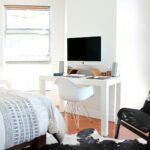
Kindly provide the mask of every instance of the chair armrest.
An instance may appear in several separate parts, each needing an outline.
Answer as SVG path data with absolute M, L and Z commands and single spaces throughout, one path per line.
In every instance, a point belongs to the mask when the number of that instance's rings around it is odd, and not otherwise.
M 123 108 L 121 109 L 120 109 L 118 113 L 118 117 L 119 119 L 124 121 L 138 129 L 141 130 L 141 131 L 146 133 L 150 131 L 150 115 L 142 111 L 137 109 Z

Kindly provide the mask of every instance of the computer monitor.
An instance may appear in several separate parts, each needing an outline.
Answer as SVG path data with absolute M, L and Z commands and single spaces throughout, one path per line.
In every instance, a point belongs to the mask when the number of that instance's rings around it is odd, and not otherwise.
M 94 36 L 92 37 L 82 37 L 68 38 L 67 41 L 67 60 L 70 61 L 101 61 L 101 37 L 99 36 Z

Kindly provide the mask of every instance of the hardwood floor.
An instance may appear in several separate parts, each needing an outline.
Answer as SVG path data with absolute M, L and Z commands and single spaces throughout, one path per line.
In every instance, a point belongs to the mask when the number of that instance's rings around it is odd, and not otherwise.
M 87 128 L 93 128 L 97 129 L 97 130 L 100 134 L 100 120 L 98 119 L 91 118 L 90 122 L 86 117 L 80 116 L 80 130 Z M 68 128 L 68 133 L 71 134 L 75 133 L 77 132 L 74 121 L 71 114 L 67 113 L 65 117 L 63 113 L 63 115 L 67 124 Z M 121 126 L 120 130 L 119 139 L 134 139 L 138 137 L 138 136 L 131 132 L 125 128 Z M 113 122 L 109 122 L 109 133 L 108 137 L 109 137 L 113 138 L 114 136 L 115 128 L 115 124 Z
M 97 129 L 97 130 L 100 134 L 100 120 L 98 119 L 91 118 L 91 121 L 89 121 L 86 117 L 80 116 L 80 130 L 87 128 L 93 128 Z M 134 139 L 139 137 L 127 129 L 121 126 L 119 135 L 119 139 Z M 74 121 L 71 114 L 67 113 L 69 114 L 65 114 L 67 115 L 64 117 L 68 126 L 68 133 L 71 134 L 76 133 L 77 131 L 75 127 Z M 109 133 L 108 137 L 109 137 L 113 138 L 114 136 L 115 130 L 115 126 L 114 122 L 109 122 Z M 49 98 L 50 97 L 49 94 L 51 92 L 47 91 L 46 90 L 46 94 Z M 38 93 L 38 91 L 29 91 L 32 93 Z M 63 112 L 62 115 L 64 116 Z

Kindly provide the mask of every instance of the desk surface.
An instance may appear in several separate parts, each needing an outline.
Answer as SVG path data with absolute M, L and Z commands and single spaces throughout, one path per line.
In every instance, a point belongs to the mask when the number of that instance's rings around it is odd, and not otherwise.
M 63 77 L 68 79 L 78 84 L 92 85 L 95 86 L 102 86 L 103 84 L 107 84 L 109 87 L 109 85 L 113 85 L 113 84 L 121 82 L 121 78 L 119 77 L 106 77 L 106 75 L 104 79 L 104 77 L 98 77 L 100 78 L 96 77 L 97 78 L 87 76 L 81 77 L 64 76 L 55 76 L 42 75 L 39 79 L 41 80 L 54 81 L 58 78 L 59 78 Z
M 78 78 L 83 78 L 83 77 L 87 79 L 100 79 L 101 80 L 113 78 L 110 76 L 92 76 L 78 75 L 74 74 L 76 75 L 71 74 L 73 75 L 69 75 L 63 76 L 61 77 L 65 77 Z

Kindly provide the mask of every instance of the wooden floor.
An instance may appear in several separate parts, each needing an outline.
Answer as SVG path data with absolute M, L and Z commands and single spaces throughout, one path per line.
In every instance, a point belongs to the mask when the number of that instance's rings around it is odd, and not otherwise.
M 100 134 L 100 120 L 98 119 L 91 118 L 91 121 L 89 121 L 86 117 L 80 116 L 80 130 L 87 128 L 93 128 L 97 129 L 97 130 Z M 119 139 L 134 139 L 138 137 L 138 136 L 133 133 L 125 128 L 121 126 L 120 130 Z M 71 114 L 66 114 L 66 116 L 64 117 L 68 126 L 68 133 L 71 134 L 76 133 L 77 131 L 75 127 L 74 121 Z M 115 124 L 113 122 L 109 122 L 109 133 L 108 137 L 112 137 L 110 138 L 114 137 L 115 128 Z M 49 98 L 49 91 L 46 91 L 46 94 Z M 33 93 L 37 93 L 37 91 L 29 91 Z M 63 116 L 65 115 L 63 114 L 62 114 Z
M 98 119 L 91 118 L 91 120 L 88 120 L 86 117 L 80 116 L 80 127 L 79 131 L 80 130 L 87 128 L 93 128 L 97 129 L 97 130 L 100 134 L 100 120 Z M 71 134 L 72 134 L 77 132 L 74 121 L 71 114 L 66 114 L 66 115 L 65 117 L 63 113 L 63 115 L 64 117 L 68 127 L 68 133 Z M 121 126 L 120 130 L 119 139 L 134 139 L 138 137 L 138 136 L 134 134 L 125 128 Z M 112 137 L 110 138 L 114 137 L 115 128 L 115 124 L 113 122 L 109 122 L 109 133 L 108 137 Z

